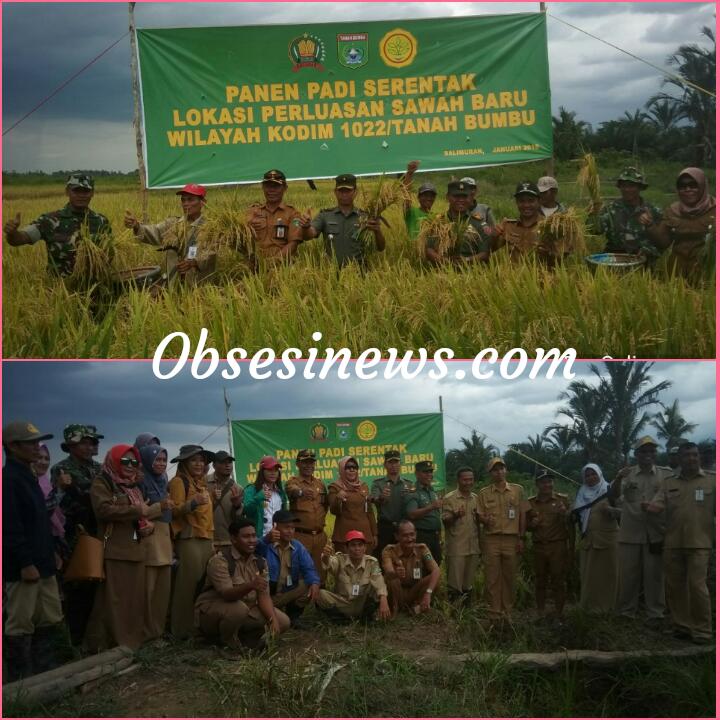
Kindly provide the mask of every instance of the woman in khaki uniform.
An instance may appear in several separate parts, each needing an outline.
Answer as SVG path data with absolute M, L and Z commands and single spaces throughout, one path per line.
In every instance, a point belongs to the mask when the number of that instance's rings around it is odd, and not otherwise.
M 166 507 L 154 523 L 154 530 L 144 543 L 146 552 L 145 565 L 145 640 L 161 637 L 164 631 L 170 599 L 171 587 L 171 570 L 173 551 L 170 530 L 173 503 L 168 494 L 168 482 L 166 471 L 168 455 L 166 450 L 157 444 L 150 443 L 140 448 L 142 467 L 142 476 L 141 485 L 147 501 L 164 503 Z
M 179 463 L 176 475 L 169 483 L 169 494 L 174 504 L 171 524 L 178 564 L 171 604 L 171 633 L 178 638 L 191 636 L 194 632 L 194 605 L 197 586 L 205 572 L 208 561 L 213 554 L 213 542 L 214 532 L 213 509 L 207 488 L 206 466 L 214 460 L 214 453 L 204 450 L 200 445 L 185 445 L 180 448 L 179 455 L 170 462 Z
M 620 510 L 611 505 L 607 496 L 608 486 L 598 465 L 590 463 L 583 467 L 581 474 L 583 485 L 579 490 L 573 506 L 572 512 L 579 526 L 581 537 L 580 543 L 581 607 L 589 612 L 602 613 L 612 612 L 615 608 L 618 578 L 618 564 L 617 553 Z
M 648 234 L 656 246 L 662 250 L 671 247 L 670 266 L 674 271 L 689 280 L 696 280 L 706 275 L 709 268 L 714 268 L 716 215 L 715 200 L 708 193 L 707 182 L 704 172 L 698 168 L 690 167 L 683 170 L 677 178 L 676 184 L 679 200 L 666 208 L 660 223 L 648 228 Z
M 93 653 L 119 644 L 135 649 L 143 643 L 143 619 L 145 596 L 145 543 L 154 530 L 154 524 L 150 519 L 159 517 L 164 508 L 162 503 L 146 504 L 140 488 L 136 483 L 140 461 L 139 451 L 131 445 L 116 445 L 108 452 L 100 474 L 93 481 L 90 492 L 93 510 L 98 521 L 98 536 L 105 540 L 104 565 L 106 580 L 98 587 L 85 638 L 87 649 Z
M 338 479 L 328 487 L 328 500 L 330 512 L 336 516 L 332 539 L 335 552 L 346 552 L 345 536 L 348 531 L 355 530 L 362 532 L 367 539 L 367 545 L 369 552 L 375 547 L 377 540 L 377 528 L 368 485 L 360 481 L 359 472 L 359 465 L 357 459 L 353 457 L 345 456 L 338 461 Z

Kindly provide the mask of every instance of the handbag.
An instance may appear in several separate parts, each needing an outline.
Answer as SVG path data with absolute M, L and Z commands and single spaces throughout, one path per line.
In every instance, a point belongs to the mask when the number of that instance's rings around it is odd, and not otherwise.
M 111 523 L 107 528 L 103 541 L 87 533 L 82 525 L 78 525 L 78 532 L 77 541 L 63 576 L 65 581 L 93 581 L 100 582 L 105 580 L 104 565 L 104 548 L 111 530 Z

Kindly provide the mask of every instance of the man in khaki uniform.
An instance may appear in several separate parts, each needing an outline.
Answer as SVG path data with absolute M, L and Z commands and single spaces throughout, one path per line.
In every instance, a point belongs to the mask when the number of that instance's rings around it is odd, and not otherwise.
M 483 554 L 485 573 L 485 591 L 489 617 L 493 619 L 509 619 L 513 608 L 517 570 L 518 554 L 522 552 L 526 525 L 527 502 L 521 485 L 506 482 L 506 465 L 500 457 L 493 457 L 487 467 L 492 482 L 478 492 L 478 514 L 480 522 L 484 527 Z
M 226 645 L 232 648 L 240 648 L 243 642 L 254 648 L 263 643 L 260 637 L 266 627 L 270 635 L 278 635 L 290 628 L 290 621 L 287 615 L 273 606 L 269 591 L 267 562 L 255 555 L 257 540 L 254 521 L 243 519 L 231 522 L 229 529 L 232 546 L 223 548 L 208 561 L 204 589 L 195 602 L 195 623 L 205 637 L 218 638 Z
M 313 475 L 316 464 L 316 456 L 314 450 L 308 449 L 301 449 L 297 455 L 296 464 L 299 474 L 290 478 L 286 487 L 291 512 L 296 519 L 295 530 L 297 538 L 309 552 L 317 570 L 322 575 L 322 565 L 321 558 L 322 552 L 327 542 L 327 536 L 325 532 L 325 524 L 328 507 L 328 498 L 327 489 L 322 481 Z
M 621 616 L 632 618 L 636 616 L 641 592 L 644 599 L 647 626 L 657 629 L 661 627 L 665 608 L 665 595 L 662 556 L 662 544 L 665 531 L 665 514 L 646 514 L 642 506 L 652 500 L 660 489 L 662 479 L 673 473 L 656 465 L 657 443 L 649 436 L 643 436 L 635 445 L 635 456 L 639 464 L 621 469 L 609 489 L 607 497 L 621 509 L 618 552 L 619 566 L 619 579 L 617 611 Z
M 448 597 L 451 601 L 460 599 L 465 607 L 472 603 L 473 585 L 479 562 L 480 542 L 480 528 L 477 504 L 477 496 L 472 490 L 475 480 L 473 470 L 468 467 L 461 467 L 456 471 L 457 488 L 446 495 L 443 500 L 441 515 L 445 530 L 445 549 L 447 568 Z
M 276 169 L 265 172 L 262 181 L 262 188 L 266 203 L 252 205 L 248 212 L 248 222 L 255 235 L 256 254 L 258 258 L 273 262 L 288 261 L 293 257 L 302 239 L 302 232 L 300 224 L 301 214 L 292 206 L 282 202 L 287 189 L 286 175 L 281 171 Z
M 331 545 L 325 545 L 322 556 L 323 569 L 334 581 L 334 592 L 322 589 L 318 593 L 316 605 L 330 616 L 337 619 L 366 618 L 370 617 L 379 603 L 378 618 L 382 620 L 390 619 L 391 611 L 388 603 L 387 590 L 378 560 L 372 556 L 366 555 L 367 541 L 363 533 L 352 529 L 345 534 L 347 553 L 334 553 Z
M 434 560 L 428 546 L 422 543 L 416 543 L 416 531 L 412 522 L 406 519 L 399 522 L 396 531 L 397 544 L 387 544 L 382 553 L 382 567 L 388 587 L 393 618 L 401 608 L 416 614 L 427 612 L 430 608 L 432 595 L 440 579 L 440 568 Z
M 680 446 L 680 471 L 664 478 L 656 495 L 648 505 L 642 504 L 651 513 L 666 512 L 666 532 L 664 544 L 664 566 L 668 604 L 677 637 L 690 637 L 695 644 L 706 644 L 712 641 L 712 615 L 708 589 L 706 580 L 710 553 L 715 535 L 715 474 L 701 470 L 699 449 L 695 443 L 687 442 Z
M 385 546 L 394 542 L 398 525 L 404 516 L 404 507 L 409 495 L 414 492 L 414 486 L 410 481 L 400 476 L 401 462 L 401 455 L 399 450 L 391 449 L 384 452 L 385 477 L 378 478 L 373 482 L 371 493 L 372 502 L 376 504 L 378 515 L 377 519 L 378 541 L 374 554 L 378 559 L 382 559 L 382 552 Z
M 551 587 L 556 612 L 559 616 L 563 611 L 566 598 L 566 584 L 569 567 L 569 559 L 574 556 L 574 530 L 571 526 L 568 514 L 569 506 L 567 495 L 553 491 L 553 475 L 548 472 L 543 472 L 536 479 L 538 494 L 528 499 L 528 527 L 533 537 L 533 552 L 535 579 L 536 606 L 539 614 L 544 614 L 548 583 Z
M 213 504 L 214 536 L 214 550 L 218 552 L 221 546 L 231 546 L 230 536 L 228 530 L 230 523 L 241 516 L 243 508 L 243 499 L 241 490 L 232 476 L 233 463 L 235 459 L 227 452 L 223 450 L 216 453 L 213 465 L 214 472 L 208 476 L 207 485 L 209 494 Z

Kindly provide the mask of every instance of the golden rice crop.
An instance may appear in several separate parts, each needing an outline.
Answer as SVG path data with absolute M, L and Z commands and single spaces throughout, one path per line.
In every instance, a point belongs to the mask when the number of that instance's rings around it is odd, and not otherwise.
M 363 185 L 360 190 L 360 201 L 357 205 L 368 214 L 361 219 L 359 239 L 368 253 L 375 249 L 374 233 L 366 228 L 366 224 L 369 219 L 380 218 L 382 223 L 382 216 L 384 212 L 394 205 L 412 201 L 412 197 L 406 185 L 400 179 L 388 179 L 385 175 L 381 175 L 370 187 Z
M 425 258 L 425 252 L 428 242 L 432 242 L 434 248 L 440 256 L 444 258 L 451 254 L 453 249 L 462 241 L 469 222 L 460 216 L 456 221 L 452 221 L 444 214 L 431 216 L 422 220 L 420 232 L 416 242 L 417 252 L 421 258 Z
M 74 290 L 89 289 L 95 286 L 102 286 L 109 287 L 114 269 L 112 244 L 108 236 L 101 236 L 96 243 L 91 237 L 86 223 L 74 235 L 70 242 L 74 244 L 76 249 L 76 256 L 73 271 L 66 281 L 69 288 Z
M 538 224 L 538 233 L 541 244 L 560 248 L 564 251 L 578 254 L 586 252 L 584 222 L 582 217 L 575 208 L 570 207 L 564 213 L 557 212 L 550 216 L 541 220 Z
M 576 181 L 579 187 L 589 195 L 590 201 L 589 210 L 603 203 L 600 192 L 600 178 L 595 158 L 592 153 L 584 153 Z

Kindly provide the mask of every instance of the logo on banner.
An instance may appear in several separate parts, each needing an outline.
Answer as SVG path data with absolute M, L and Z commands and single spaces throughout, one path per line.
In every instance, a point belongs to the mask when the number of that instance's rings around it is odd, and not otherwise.
M 363 441 L 371 441 L 377 436 L 377 427 L 373 421 L 365 420 L 360 422 L 357 428 L 357 434 L 359 439 Z
M 310 429 L 310 434 L 311 440 L 316 441 L 327 441 L 329 433 L 327 426 L 321 423 L 317 423 Z
M 326 54 L 324 42 L 319 37 L 306 33 L 292 40 L 289 46 L 289 55 L 290 59 L 294 64 L 293 71 L 296 72 L 303 68 L 314 68 L 318 70 L 324 70 L 322 63 L 325 59 Z
M 417 40 L 411 33 L 405 30 L 399 28 L 390 31 L 380 40 L 379 47 L 380 56 L 386 65 L 397 68 L 409 66 L 413 61 L 417 54 Z
M 336 423 L 336 430 L 338 439 L 344 441 L 348 440 L 350 436 L 351 424 L 349 423 Z
M 366 64 L 368 60 L 368 33 L 346 33 L 337 35 L 337 44 L 338 58 L 341 65 L 350 68 L 359 68 Z

